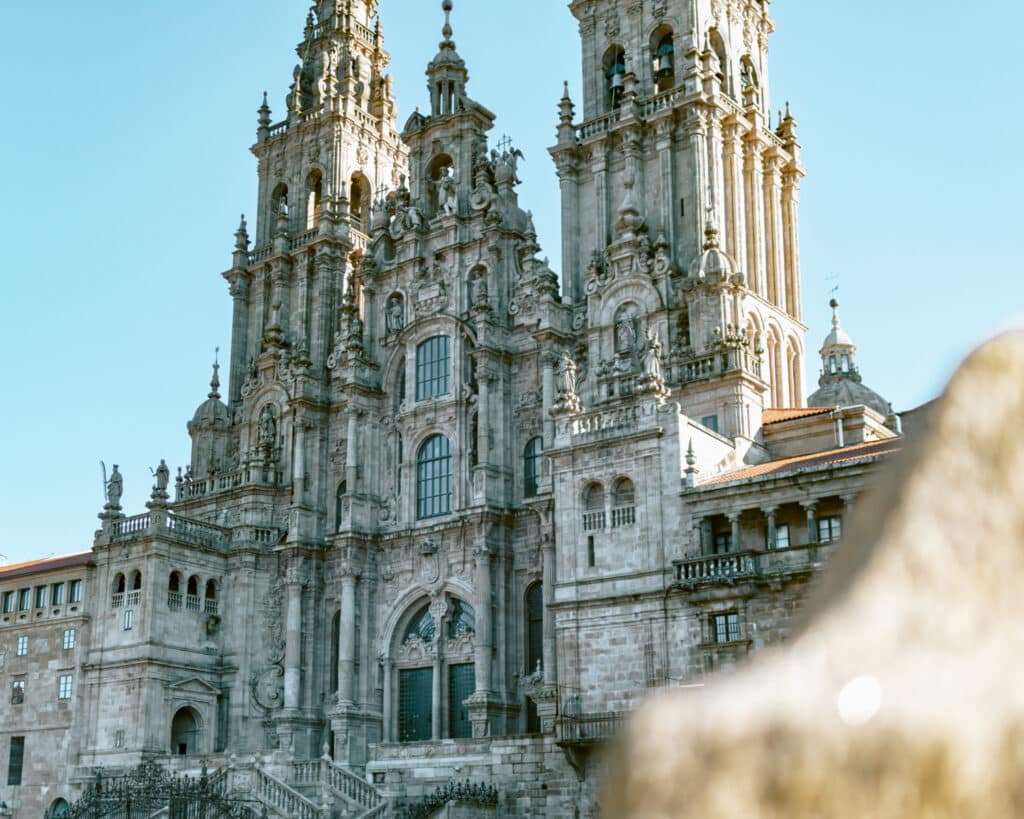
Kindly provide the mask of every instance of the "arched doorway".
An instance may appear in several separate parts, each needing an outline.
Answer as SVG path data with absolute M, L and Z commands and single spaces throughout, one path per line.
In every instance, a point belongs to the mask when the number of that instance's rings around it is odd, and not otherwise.
M 176 712 L 171 724 L 171 753 L 177 755 L 187 755 L 200 753 L 202 736 L 201 719 L 198 713 L 192 707 L 185 707 Z
M 58 798 L 50 806 L 46 814 L 47 819 L 67 819 L 70 815 L 70 805 L 64 798 Z

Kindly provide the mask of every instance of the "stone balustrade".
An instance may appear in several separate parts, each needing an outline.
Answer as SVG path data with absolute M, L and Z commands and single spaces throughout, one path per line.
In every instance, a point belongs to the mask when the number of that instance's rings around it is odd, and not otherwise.
M 183 481 L 177 485 L 176 501 L 190 500 L 249 486 L 284 486 L 284 474 L 281 470 L 270 469 L 258 464 L 243 467 L 239 469 L 214 475 L 207 478 Z
M 155 510 L 144 514 L 113 521 L 110 534 L 110 543 L 120 543 L 153 534 L 178 540 L 191 545 L 215 549 L 223 549 L 229 541 L 229 532 L 224 528 L 204 522 L 183 517 L 167 510 Z

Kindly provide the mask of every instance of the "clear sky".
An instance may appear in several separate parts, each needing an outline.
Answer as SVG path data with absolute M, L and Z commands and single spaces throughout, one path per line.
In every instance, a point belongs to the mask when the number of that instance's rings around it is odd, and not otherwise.
M 0 296 L 9 348 L 0 413 L 4 441 L 0 473 L 0 553 L 15 561 L 88 549 L 103 500 L 99 461 L 121 464 L 127 513 L 142 513 L 152 482 L 149 471 L 163 456 L 174 469 L 190 460 L 186 422 L 207 393 L 214 347 L 228 357 L 231 305 L 221 271 L 227 268 L 240 212 L 253 212 L 257 182 L 251 146 L 263 89 L 279 119 L 308 5 L 300 0 L 170 0 L 28 3 L 0 2 L 0 92 L 6 113 L 0 135 L 5 168 L 0 197 Z M 1018 259 L 1024 167 L 1018 157 L 1021 127 L 1016 33 L 1024 28 L 1024 4 L 1009 0 L 988 3 L 776 0 L 770 77 L 776 109 L 791 99 L 810 173 L 803 186 L 801 215 L 809 386 L 818 378 L 817 348 L 829 328 L 829 291 L 838 280 L 845 327 L 857 341 L 864 380 L 903 410 L 934 397 L 956 364 L 976 343 L 1000 329 L 1024 324 L 1024 293 Z M 580 80 L 577 27 L 563 0 L 455 0 L 455 41 L 471 72 L 470 95 L 499 114 L 495 134 L 509 133 L 526 155 L 520 201 L 534 211 L 544 254 L 559 261 L 558 185 L 546 149 L 552 143 L 563 79 L 577 98 Z M 439 0 L 383 0 L 380 4 L 400 108 L 399 124 L 426 99 L 424 67 L 437 50 L 442 20 Z

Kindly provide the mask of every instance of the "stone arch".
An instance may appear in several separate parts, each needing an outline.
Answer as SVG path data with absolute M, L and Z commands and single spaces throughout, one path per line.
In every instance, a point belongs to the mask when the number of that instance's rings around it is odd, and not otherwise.
M 57 798 L 50 805 L 45 815 L 47 819 L 67 819 L 70 815 L 70 804 L 63 798 Z
M 417 583 L 408 587 L 397 596 L 386 617 L 381 632 L 379 647 L 380 654 L 385 657 L 390 657 L 396 636 L 407 624 L 419 607 L 414 605 L 420 601 L 443 593 L 464 600 L 476 609 L 477 602 L 474 590 L 464 581 L 458 578 L 447 578 L 439 587 L 429 588 L 422 584 Z
M 657 312 L 664 308 L 664 304 L 660 294 L 650 281 L 642 281 L 634 280 L 615 283 L 605 292 L 598 314 L 597 321 L 597 326 L 607 326 L 613 322 L 615 313 L 620 305 L 628 301 L 635 302 L 640 309 L 641 317 Z
M 719 68 L 716 75 L 722 92 L 728 95 L 732 95 L 731 73 L 725 41 L 720 31 L 714 27 L 709 30 L 708 37 L 709 44 L 719 63 Z
M 624 76 L 626 72 L 626 52 L 624 47 L 617 43 L 611 43 L 607 49 L 602 59 L 602 67 L 605 80 L 605 94 L 606 110 L 612 110 L 618 108 L 621 102 L 624 85 Z
M 783 334 L 777 323 L 773 321 L 768 324 L 766 335 L 766 353 L 768 361 L 769 380 L 771 387 L 772 406 L 779 408 L 786 406 L 786 400 L 785 369 L 783 364 L 784 352 L 784 345 Z
M 361 232 L 367 232 L 371 207 L 372 193 L 372 187 L 369 180 L 362 171 L 358 170 L 350 176 L 349 195 L 349 208 L 350 222 L 355 229 Z
M 305 220 L 306 230 L 311 230 L 319 225 L 320 220 L 323 195 L 323 174 L 320 168 L 314 166 L 307 176 L 305 186 Z
M 199 710 L 190 705 L 179 708 L 173 715 L 170 725 L 170 743 L 171 753 L 175 755 L 193 755 L 205 752 L 203 719 Z
M 605 503 L 605 490 L 604 486 L 600 481 L 594 480 L 588 480 L 584 485 L 582 489 L 581 496 L 582 505 L 584 510 L 590 512 L 603 511 Z
M 663 93 L 675 87 L 676 83 L 676 60 L 674 32 L 672 26 L 667 23 L 662 23 L 655 28 L 651 34 L 649 43 L 655 89 L 657 93 Z
M 791 404 L 796 407 L 802 406 L 804 399 L 802 365 L 802 351 L 800 343 L 793 335 L 788 335 L 786 342 L 786 367 L 788 375 L 788 388 Z
M 124 594 L 127 589 L 127 579 L 124 573 L 119 571 L 115 575 L 112 581 L 111 590 L 112 594 Z
M 620 475 L 612 482 L 611 499 L 613 507 L 619 507 L 635 505 L 637 494 L 636 485 L 633 479 L 625 475 Z

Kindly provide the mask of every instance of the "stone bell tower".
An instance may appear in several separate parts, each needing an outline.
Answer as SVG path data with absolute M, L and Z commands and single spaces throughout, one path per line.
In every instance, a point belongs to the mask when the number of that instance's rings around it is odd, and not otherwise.
M 768 37 L 775 27 L 763 0 L 574 0 L 569 7 L 579 21 L 583 57 L 581 122 L 567 88 L 561 101 L 557 145 L 551 149 L 562 187 L 563 295 L 577 307 L 576 326 L 622 325 L 616 341 L 609 334 L 607 360 L 613 363 L 650 329 L 658 333 L 665 348 L 666 385 L 688 414 L 728 436 L 755 438 L 764 406 L 801 406 L 805 326 L 801 323 L 798 218 L 799 183 L 804 174 L 794 119 L 788 110 L 772 118 L 768 79 Z

